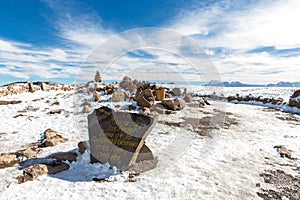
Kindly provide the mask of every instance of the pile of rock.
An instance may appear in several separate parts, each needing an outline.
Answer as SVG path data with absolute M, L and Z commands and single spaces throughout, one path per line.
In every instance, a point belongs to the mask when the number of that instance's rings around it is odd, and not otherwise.
M 238 101 L 238 102 L 242 101 L 247 102 L 251 101 L 260 102 L 264 104 L 266 104 L 281 105 L 284 103 L 284 99 L 280 98 L 262 98 L 261 96 L 257 97 L 251 95 L 241 96 L 238 94 L 234 95 L 236 96 L 228 96 L 227 99 L 229 101 Z
M 129 91 L 129 92 L 134 93 L 138 90 L 136 89 L 142 84 L 137 80 L 133 80 L 132 82 L 132 79 L 130 77 L 126 76 L 125 76 L 121 82 L 119 84 L 120 87 L 124 89 Z
M 296 107 L 300 109 L 300 90 L 297 90 L 297 92 L 296 90 L 290 98 L 289 102 L 289 106 L 294 107 Z
M 133 99 L 136 101 L 138 106 L 142 107 L 146 107 L 150 108 L 154 106 L 155 102 L 155 95 L 154 90 L 156 89 L 156 85 L 150 85 L 150 83 L 144 83 L 144 84 L 140 86 L 137 90 L 135 95 Z

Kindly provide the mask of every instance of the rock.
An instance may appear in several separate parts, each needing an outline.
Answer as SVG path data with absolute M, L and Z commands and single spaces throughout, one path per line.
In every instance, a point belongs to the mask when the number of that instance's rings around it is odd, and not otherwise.
M 137 102 L 138 106 L 144 107 L 148 107 L 149 108 L 153 106 L 155 98 L 151 89 L 150 88 L 150 84 L 148 85 L 147 83 L 145 86 L 145 84 L 138 88 L 138 89 L 134 98 L 135 101 Z M 143 88 L 147 88 L 148 89 L 143 89 Z
M 55 100 L 52 105 L 59 105 L 60 104 L 59 101 Z
M 137 107 L 133 105 L 129 105 L 128 108 L 131 112 L 131 110 L 136 110 Z
M 23 174 L 17 177 L 18 181 L 19 184 L 28 181 L 32 181 L 36 179 L 39 176 L 47 174 L 55 174 L 69 169 L 69 165 L 65 163 L 57 161 L 50 163 L 46 163 L 38 164 L 31 166 L 23 170 Z
M 90 113 L 90 110 L 88 106 L 86 104 L 84 107 L 83 105 L 83 109 L 82 112 L 85 113 Z
M 172 94 L 168 93 L 166 93 L 165 96 L 165 98 L 172 98 Z
M 296 90 L 290 98 L 296 98 L 300 96 L 300 90 L 297 90 L 297 92 Z
M 37 177 L 48 173 L 47 165 L 45 164 L 37 164 L 32 166 L 31 166 L 23 170 L 23 175 L 21 175 L 17 177 L 18 181 L 19 184 L 28 181 L 32 181 L 36 179 Z
M 174 111 L 183 109 L 185 106 L 185 101 L 175 98 L 177 99 L 170 100 L 166 100 L 162 101 L 162 105 L 164 105 L 167 109 L 174 110 Z
M 73 152 L 61 152 L 59 153 L 52 154 L 48 157 L 54 159 L 56 159 L 58 161 L 64 161 L 68 160 L 70 162 L 76 161 L 77 157 L 77 153 Z
M 54 146 L 60 143 L 66 142 L 67 140 L 68 139 L 64 138 L 55 131 L 51 129 L 47 129 L 44 133 L 44 139 L 41 145 L 41 147 L 45 147 Z
M 142 107 L 148 107 L 149 108 L 153 106 L 154 104 L 154 102 L 153 101 L 149 101 L 143 96 L 141 97 L 137 100 L 137 104 Z
M 279 153 L 281 157 L 286 157 L 290 159 L 294 159 L 291 157 L 291 151 L 289 150 L 285 147 L 281 145 L 277 145 L 273 147 L 276 148 L 278 153 Z
M 156 101 L 163 101 L 165 98 L 166 93 L 164 88 L 158 88 L 160 89 L 156 89 L 155 92 L 155 97 Z
M 55 174 L 69 169 L 70 167 L 69 165 L 63 162 L 55 161 L 57 162 L 51 162 L 53 163 L 46 164 L 48 169 L 48 174 Z
M 94 101 L 99 102 L 97 101 L 101 101 L 101 96 L 97 93 L 99 92 L 94 91 L 96 92 L 93 92 L 93 97 Z
M 136 162 L 138 162 L 146 160 L 153 160 L 154 158 L 154 157 L 151 150 L 144 144 L 141 149 L 138 155 Z
M 2 153 L 0 156 L 0 169 L 4 168 L 11 167 L 17 163 L 20 161 L 15 158 L 17 158 L 16 154 L 12 153 Z
M 21 150 L 17 151 L 16 154 L 18 156 L 24 156 L 28 158 L 28 159 L 37 157 L 37 154 L 42 150 L 38 148 L 27 148 L 29 149 Z
M 28 82 L 28 84 L 29 92 L 33 93 L 35 91 L 34 86 L 32 82 Z
M 139 113 L 139 114 L 148 115 L 151 113 L 150 110 L 150 108 L 146 107 L 142 108 L 142 109 Z
M 0 100 L 0 105 L 5 105 L 14 104 L 18 104 L 22 102 L 23 101 L 15 101 L 17 100 L 10 101 Z
M 78 143 L 79 152 L 82 154 L 87 150 L 88 145 L 87 141 L 82 141 Z
M 184 98 L 183 100 L 187 103 L 193 102 L 192 101 L 192 94 L 191 93 L 187 93 Z
M 93 107 L 91 103 L 89 102 L 85 102 L 80 105 L 82 106 Z
M 41 86 L 40 84 L 41 90 L 45 91 L 49 91 L 49 88 L 47 84 L 43 82 L 41 82 Z
M 100 71 L 97 71 L 94 79 L 96 83 L 97 82 L 101 83 L 102 82 L 102 78 L 99 72 Z
M 125 101 L 125 94 L 123 90 L 119 89 L 117 91 L 113 92 L 112 97 L 112 102 L 120 102 Z
M 175 97 L 176 96 L 181 96 L 181 92 L 180 88 L 174 88 L 172 91 Z
M 64 112 L 66 111 L 64 109 L 60 109 L 56 110 L 52 110 L 46 114 L 62 114 L 60 113 Z

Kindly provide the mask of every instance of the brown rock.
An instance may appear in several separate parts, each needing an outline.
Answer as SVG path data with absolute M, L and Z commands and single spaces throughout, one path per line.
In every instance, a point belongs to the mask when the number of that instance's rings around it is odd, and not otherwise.
M 36 179 L 37 177 L 48 173 L 47 165 L 45 164 L 38 164 L 31 166 L 23 170 L 23 174 L 17 177 L 18 181 L 19 184 L 28 181 L 32 181 Z
M 49 163 L 51 164 L 45 164 L 47 165 L 48 173 L 49 174 L 55 174 L 69 169 L 69 165 L 63 162 L 62 162 L 56 161 L 58 162 Z
M 64 138 L 55 131 L 51 129 L 47 129 L 44 133 L 44 138 L 45 138 L 41 145 L 41 147 L 45 147 L 54 146 L 60 143 L 66 142 L 67 140 L 68 139 Z
M 18 156 L 24 156 L 28 158 L 28 159 L 37 157 L 37 155 L 41 150 L 38 148 L 27 148 L 29 149 L 21 150 L 17 151 L 16 154 Z
M 31 166 L 23 170 L 23 174 L 17 177 L 18 181 L 19 184 L 28 181 L 32 181 L 36 179 L 39 176 L 47 174 L 55 174 L 69 169 L 69 165 L 65 163 L 56 161 L 51 163 L 46 163 L 38 164 Z
M 81 104 L 81 106 L 85 106 L 92 107 L 92 104 L 89 102 L 85 102 Z
M 16 154 L 12 153 L 2 153 L 0 156 L 0 169 L 10 167 L 14 165 L 20 161 L 15 158 L 17 158 Z
M 165 96 L 165 98 L 172 98 L 172 94 L 168 93 L 166 93 Z
M 140 114 L 147 115 L 148 115 L 152 112 L 150 112 L 150 108 L 146 107 L 145 107 L 141 109 Z
M 162 103 L 167 109 L 174 110 L 174 111 L 183 109 L 185 106 L 185 101 L 175 98 L 177 99 L 170 100 L 166 100 L 162 101 Z
M 93 97 L 94 101 L 99 102 L 97 101 L 101 101 L 101 96 L 97 93 L 99 92 L 94 91 L 96 92 L 93 92 Z
M 70 162 L 76 161 L 77 157 L 77 153 L 73 152 L 61 152 L 59 153 L 52 154 L 48 157 L 54 159 L 56 159 L 58 161 L 64 161 L 68 160 Z
M 87 142 L 86 141 L 82 141 L 78 143 L 79 152 L 82 154 L 86 151 L 87 147 Z
M 22 101 L 17 100 L 19 101 L 15 100 L 11 101 L 0 100 L 0 105 L 5 105 L 14 104 L 18 104 L 22 102 Z

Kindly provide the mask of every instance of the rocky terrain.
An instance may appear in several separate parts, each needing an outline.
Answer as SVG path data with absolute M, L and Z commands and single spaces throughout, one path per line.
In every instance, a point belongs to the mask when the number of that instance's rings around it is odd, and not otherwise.
M 87 83 L 70 86 L 60 84 L 38 83 L 15 83 L 0 88 L 1 125 L 0 134 L 0 183 L 1 199 L 23 199 L 42 198 L 50 199 L 55 197 L 78 198 L 159 199 L 286 199 L 299 199 L 299 160 L 300 156 L 299 141 L 299 131 L 300 119 L 299 115 L 281 112 L 282 106 L 299 108 L 299 90 L 291 95 L 289 103 L 280 98 L 274 99 L 248 95 L 244 96 L 199 95 L 179 87 L 154 85 L 125 77 L 120 83 L 107 84 L 102 82 L 100 74 L 96 75 L 95 80 Z M 143 173 L 136 173 L 135 167 L 123 172 L 108 164 L 94 163 L 89 162 L 88 142 L 87 115 L 100 106 L 107 106 L 113 109 L 145 115 L 159 115 L 158 121 L 145 142 L 152 150 L 157 164 L 154 169 Z M 259 102 L 266 107 L 240 104 L 246 102 Z M 278 109 L 269 109 L 273 105 Z

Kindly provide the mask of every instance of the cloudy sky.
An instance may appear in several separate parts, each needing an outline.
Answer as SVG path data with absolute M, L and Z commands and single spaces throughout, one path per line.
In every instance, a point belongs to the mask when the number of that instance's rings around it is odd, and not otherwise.
M 300 0 L 224 0 L 220 1 L 178 0 L 89 0 L 83 1 L 62 0 L 58 1 L 54 0 L 0 1 L 0 84 L 16 81 L 39 80 L 49 80 L 70 83 L 78 81 L 78 74 L 93 74 L 96 69 L 102 70 L 103 79 L 119 79 L 125 74 L 147 79 L 143 75 L 153 74 L 156 79 L 167 79 L 171 73 L 192 81 L 202 81 L 203 75 L 208 68 L 214 68 L 213 72 L 218 74 L 223 81 L 238 81 L 255 84 L 274 83 L 281 81 L 299 81 L 300 55 L 300 28 L 298 20 L 300 19 Z M 211 64 L 204 64 L 207 68 L 196 67 L 188 61 L 199 58 L 203 54 L 191 53 L 191 46 L 197 44 L 205 54 Z M 177 41 L 175 35 L 170 34 L 164 35 L 161 29 L 175 32 L 184 37 L 190 38 L 192 42 L 181 42 L 180 46 L 175 46 L 181 51 L 171 50 L 168 45 L 170 41 Z M 155 34 L 147 29 L 141 29 L 128 37 L 121 32 L 144 27 L 157 27 L 159 31 Z M 106 57 L 102 53 L 118 52 L 118 48 L 129 50 L 116 57 Z M 109 52 L 105 43 L 114 39 L 114 44 L 109 47 Z M 102 60 L 111 59 L 109 65 Z M 130 49 L 131 44 L 136 48 Z

